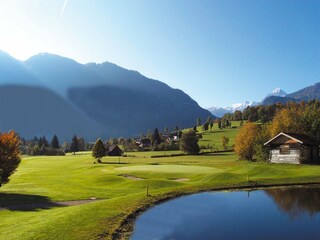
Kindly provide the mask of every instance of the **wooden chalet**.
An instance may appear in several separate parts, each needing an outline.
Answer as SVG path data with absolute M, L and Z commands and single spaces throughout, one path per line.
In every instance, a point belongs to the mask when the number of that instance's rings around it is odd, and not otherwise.
M 121 156 L 123 155 L 123 151 L 117 146 L 119 145 L 112 145 L 108 147 L 107 150 L 107 155 L 110 156 Z
M 270 147 L 269 158 L 270 163 L 289 163 L 293 164 L 312 163 L 320 163 L 319 152 L 319 147 L 320 143 L 319 140 L 315 139 L 303 134 L 287 133 L 281 132 L 276 136 L 268 141 L 263 145 Z

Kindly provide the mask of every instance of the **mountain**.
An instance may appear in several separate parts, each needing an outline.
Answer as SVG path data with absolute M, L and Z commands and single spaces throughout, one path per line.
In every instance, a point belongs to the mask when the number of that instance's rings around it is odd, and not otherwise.
M 246 101 L 242 103 L 237 103 L 225 108 L 216 107 L 212 107 L 208 109 L 212 114 L 218 117 L 223 117 L 224 114 L 228 113 L 232 113 L 238 110 L 241 111 L 250 106 L 256 106 L 260 104 L 268 104 L 269 102 L 276 101 L 277 98 L 278 100 L 278 97 L 283 97 L 287 95 L 286 92 L 279 88 L 275 88 L 273 91 L 265 96 L 262 101 L 258 102 L 252 101 Z M 280 100 L 286 100 L 280 98 Z
M 317 99 L 320 100 L 320 83 L 316 83 L 316 84 L 307 87 L 287 95 L 285 97 L 281 97 L 277 98 L 269 97 L 265 99 L 264 100 L 262 104 L 265 105 L 270 105 L 278 103 L 297 102 L 313 100 L 313 99 Z
M 129 70 L 108 62 L 100 64 L 91 63 L 87 64 L 81 64 L 71 59 L 51 54 L 39 54 L 23 62 L 17 60 L 0 51 L 0 86 L 2 90 L 3 101 L 0 107 L 10 112 L 16 111 L 25 115 L 26 125 L 16 114 L 11 116 L 16 118 L 10 121 L 10 114 L 4 118 L 0 118 L 0 131 L 6 131 L 10 129 L 15 129 L 24 137 L 32 137 L 36 135 L 45 135 L 50 136 L 54 134 L 65 137 L 71 138 L 74 133 L 85 137 L 90 140 L 102 137 L 136 136 L 150 129 L 168 127 L 172 129 L 176 126 L 183 128 L 193 126 L 197 117 L 204 119 L 211 115 L 209 111 L 202 109 L 197 103 L 181 90 L 172 88 L 162 82 L 148 78 L 135 71 Z M 10 93 L 10 99 L 6 92 Z M 6 98 L 11 100 L 4 101 Z
M 286 92 L 279 88 L 276 88 L 272 91 L 273 92 L 264 97 L 265 100 L 266 98 L 274 96 L 275 97 L 284 97 L 288 94 Z
M 313 85 L 302 89 L 295 92 L 287 95 L 287 97 L 296 99 L 301 100 L 308 101 L 314 99 L 320 99 L 320 83 L 317 83 Z
M 55 134 L 57 134 L 61 141 L 70 140 L 74 134 L 80 135 L 89 139 L 93 135 L 100 135 L 104 134 L 104 128 L 84 114 L 76 109 L 64 99 L 52 91 L 42 87 L 27 86 L 19 85 L 4 85 L 0 87 L 0 107 L 1 111 L 0 118 L 0 131 L 7 131 L 12 129 L 18 132 L 24 138 L 31 138 L 44 135 L 51 137 Z
M 246 102 L 233 104 L 229 107 L 225 108 L 227 111 L 232 112 L 236 112 L 234 111 L 239 110 L 241 111 L 250 106 L 255 106 L 259 104 L 258 102 L 250 101 L 244 101 Z
M 226 113 L 230 113 L 230 110 L 224 109 L 226 108 L 216 107 L 212 107 L 207 110 L 210 111 L 214 116 L 219 117 L 223 117 Z
M 84 65 L 80 64 L 75 61 L 71 59 L 52 54 L 44 53 L 33 56 L 26 61 L 24 63 L 27 69 L 42 82 L 42 84 L 59 94 L 63 96 L 66 96 L 69 88 L 74 87 L 85 87 L 95 85 L 103 84 L 104 80 L 100 77 L 92 72 Z
M 270 96 L 266 98 L 262 101 L 261 105 L 272 105 L 278 103 L 285 104 L 289 102 L 300 102 L 300 100 L 292 98 L 286 97 L 272 96 Z
M 241 111 L 242 111 L 246 108 L 250 106 L 255 106 L 259 104 L 258 102 L 250 101 L 246 101 L 242 103 L 236 103 L 231 105 L 231 106 L 224 108 L 216 107 L 212 107 L 208 109 L 213 115 L 218 117 L 222 117 L 227 113 L 232 113 L 238 110 Z
M 19 85 L 36 86 L 42 86 L 42 83 L 26 69 L 23 63 L 11 57 L 11 56 L 4 52 L 0 50 L 0 85 L 13 84 Z

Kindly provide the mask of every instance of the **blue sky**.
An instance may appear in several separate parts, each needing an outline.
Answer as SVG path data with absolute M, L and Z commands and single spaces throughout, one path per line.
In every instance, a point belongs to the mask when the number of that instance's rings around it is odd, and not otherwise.
M 199 103 L 202 107 L 225 106 L 246 100 L 259 100 L 276 87 L 280 87 L 289 93 L 320 81 L 320 1 L 302 0 L 208 0 L 67 0 L 2 0 L 0 4 L 0 48 L 15 57 L 22 60 L 40 52 L 49 52 L 72 58 L 81 63 L 109 61 L 129 69 L 134 69 L 151 78 L 160 80 L 175 88 L 182 89 Z

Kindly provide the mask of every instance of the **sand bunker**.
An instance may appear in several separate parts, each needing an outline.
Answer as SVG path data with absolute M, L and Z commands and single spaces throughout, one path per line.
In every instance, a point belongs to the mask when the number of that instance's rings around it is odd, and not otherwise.
M 132 180 L 138 181 L 141 180 L 143 180 L 143 178 L 136 177 L 131 175 L 125 174 L 120 174 L 122 175 L 118 175 Z
M 173 181 L 179 182 L 183 182 L 191 180 L 187 178 L 177 178 L 179 179 L 174 179 Z

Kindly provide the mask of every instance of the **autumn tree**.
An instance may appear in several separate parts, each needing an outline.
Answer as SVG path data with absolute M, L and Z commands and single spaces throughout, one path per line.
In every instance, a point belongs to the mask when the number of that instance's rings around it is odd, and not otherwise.
M 106 149 L 101 139 L 99 139 L 101 138 L 97 139 L 93 147 L 92 154 L 92 155 L 99 163 L 101 162 L 101 158 L 104 156 L 105 156 Z
M 275 116 L 269 129 L 270 133 L 271 136 L 275 136 L 281 132 L 286 132 L 303 133 L 303 129 L 300 125 L 301 119 L 301 114 L 297 108 L 287 108 L 279 111 Z
M 239 158 L 239 159 L 244 160 L 253 160 L 254 155 L 255 151 L 254 152 L 255 146 L 256 137 L 258 134 L 259 130 L 257 125 L 253 123 L 249 122 L 248 122 L 240 129 L 236 137 L 235 142 L 235 151 Z
M 189 131 L 185 133 L 183 133 L 180 142 L 180 150 L 188 154 L 198 154 L 200 150 L 198 143 L 198 139 L 196 135 L 196 132 L 192 130 Z
M 20 162 L 19 142 L 19 138 L 18 137 L 14 131 L 10 131 L 9 133 L 0 133 L 0 186 L 1 186 L 9 181 L 9 177 L 11 176 L 18 166 Z

